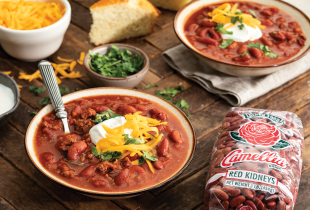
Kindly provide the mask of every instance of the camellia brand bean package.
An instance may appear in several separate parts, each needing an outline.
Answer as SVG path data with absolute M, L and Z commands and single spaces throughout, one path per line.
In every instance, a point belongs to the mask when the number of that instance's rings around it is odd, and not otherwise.
M 225 118 L 219 131 L 219 135 L 215 143 L 212 154 L 205 192 L 205 209 L 215 210 L 219 209 L 230 210 L 292 210 L 296 201 L 300 179 L 302 166 L 302 149 L 304 140 L 302 123 L 298 116 L 293 113 L 288 112 L 241 108 L 232 108 Z

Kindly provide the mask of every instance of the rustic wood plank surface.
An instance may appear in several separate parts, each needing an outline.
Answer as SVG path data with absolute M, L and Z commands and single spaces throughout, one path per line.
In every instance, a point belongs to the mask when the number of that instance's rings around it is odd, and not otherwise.
M 192 115 L 190 119 L 194 127 L 197 137 L 198 145 L 192 162 L 186 170 L 177 178 L 168 184 L 133 198 L 122 200 L 102 200 L 86 197 L 61 186 L 49 180 L 34 167 L 28 158 L 24 146 L 24 139 L 27 128 L 33 117 L 32 112 L 39 111 L 42 107 L 38 102 L 47 95 L 46 91 L 37 97 L 29 91 L 29 86 L 35 86 L 44 87 L 43 83 L 40 79 L 30 82 L 18 79 L 19 72 L 30 74 L 37 70 L 37 62 L 29 63 L 17 60 L 9 56 L 0 47 L 0 71 L 11 71 L 17 83 L 23 86 L 21 93 L 21 103 L 8 123 L 0 128 L 0 209 L 12 210 L 17 209 L 68 209 L 72 210 L 95 209 L 188 209 L 203 210 L 203 197 L 206 174 L 208 170 L 211 150 L 223 117 L 231 106 L 217 96 L 207 92 L 198 85 L 182 77 L 167 65 L 161 55 L 162 52 L 180 43 L 173 30 L 173 20 L 176 13 L 166 10 L 161 10 L 161 14 L 152 33 L 146 36 L 122 41 L 140 48 L 146 52 L 151 61 L 150 70 L 144 80 L 136 88 L 153 94 L 157 91 L 173 86 L 184 86 L 185 91 L 175 97 L 176 100 L 184 99 L 191 105 L 185 112 Z M 309 83 L 310 79 L 310 71 L 276 89 L 248 103 L 246 107 L 291 111 L 299 115 L 303 121 L 305 134 L 302 178 L 295 210 L 310 209 L 308 203 L 310 196 L 310 91 Z M 72 7 L 72 16 L 71 23 L 65 35 L 63 43 L 57 52 L 47 59 L 59 64 L 58 57 L 78 59 L 80 52 L 85 52 L 95 47 L 89 40 L 88 35 L 92 21 L 88 7 L 98 0 L 69 0 Z M 69 88 L 70 92 L 83 89 L 91 88 L 92 84 L 81 65 L 77 65 L 76 69 L 84 76 L 79 79 L 63 79 L 60 87 Z M 159 87 L 144 88 L 149 84 L 155 84 Z
M 0 197 L 0 209 L 11 210 L 16 210 L 16 208 L 9 203 L 2 197 Z

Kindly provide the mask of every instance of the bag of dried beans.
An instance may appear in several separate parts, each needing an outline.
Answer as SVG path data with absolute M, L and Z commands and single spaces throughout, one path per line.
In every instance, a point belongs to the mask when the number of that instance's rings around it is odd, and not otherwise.
M 213 148 L 210 165 L 210 169 L 207 176 L 207 182 L 205 190 L 205 209 L 243 210 L 292 210 L 296 201 L 300 179 L 302 166 L 302 152 L 304 137 L 302 123 L 299 117 L 293 113 L 282 111 L 277 111 L 242 108 L 232 108 L 226 115 Z

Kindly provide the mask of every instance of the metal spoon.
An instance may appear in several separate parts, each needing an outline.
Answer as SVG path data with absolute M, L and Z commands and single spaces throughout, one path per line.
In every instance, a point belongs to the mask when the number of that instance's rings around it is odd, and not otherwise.
M 54 72 L 54 70 L 50 62 L 43 60 L 39 62 L 38 66 L 44 83 L 48 92 L 51 101 L 54 108 L 56 112 L 56 116 L 61 119 L 64 129 L 64 133 L 70 133 L 70 132 L 67 119 L 67 113 L 64 106 L 56 79 Z

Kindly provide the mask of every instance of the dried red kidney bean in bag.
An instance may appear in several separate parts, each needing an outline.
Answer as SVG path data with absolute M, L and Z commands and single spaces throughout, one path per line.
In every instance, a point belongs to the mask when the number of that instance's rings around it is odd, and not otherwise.
M 242 108 L 232 108 L 226 115 L 221 128 L 220 128 L 218 137 L 213 148 L 205 192 L 205 209 L 213 210 L 218 209 L 230 210 L 234 209 L 241 210 L 292 210 L 294 206 L 297 196 L 301 173 L 302 161 L 302 149 L 304 140 L 302 123 L 299 117 L 293 113 L 288 112 Z

